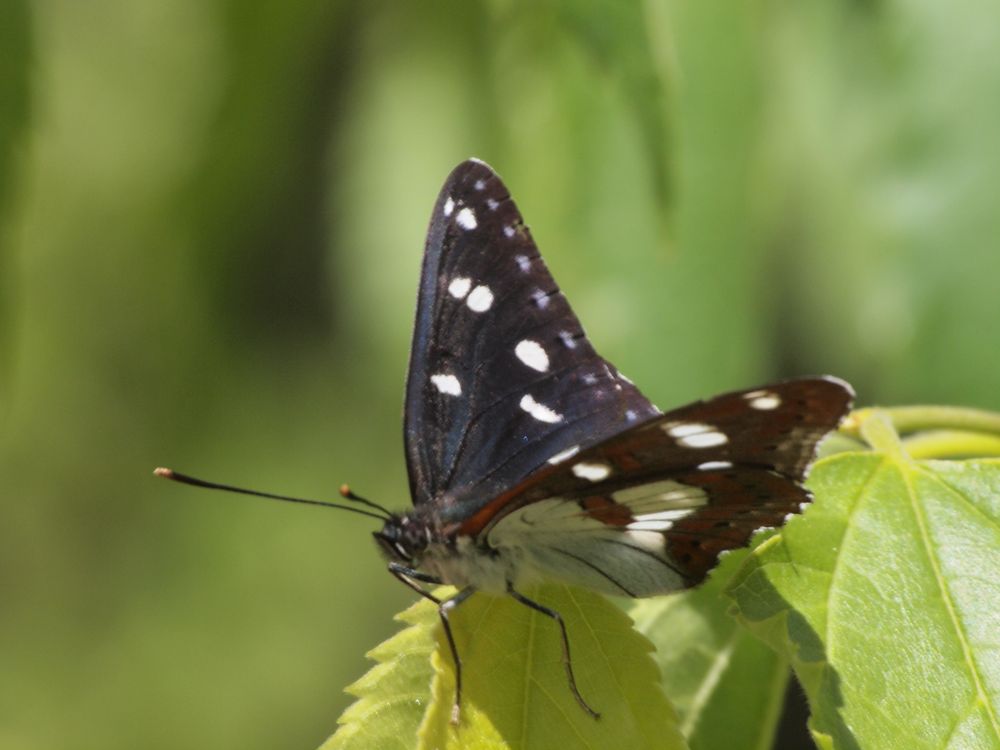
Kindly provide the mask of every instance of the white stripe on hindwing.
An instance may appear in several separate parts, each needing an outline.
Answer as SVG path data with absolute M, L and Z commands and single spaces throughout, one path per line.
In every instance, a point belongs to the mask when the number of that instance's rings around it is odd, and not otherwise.
M 667 554 L 665 533 L 677 521 L 696 511 L 708 502 L 706 490 L 670 480 L 661 480 L 615 491 L 609 495 L 615 502 L 587 510 L 578 499 L 558 497 L 533 502 L 500 519 L 487 533 L 486 543 L 493 549 L 517 551 L 516 558 L 520 561 L 516 576 L 519 581 L 547 577 L 617 595 L 648 596 L 684 588 L 684 580 Z M 613 512 L 616 505 L 627 509 L 633 520 L 627 524 L 604 523 L 600 518 L 602 512 Z

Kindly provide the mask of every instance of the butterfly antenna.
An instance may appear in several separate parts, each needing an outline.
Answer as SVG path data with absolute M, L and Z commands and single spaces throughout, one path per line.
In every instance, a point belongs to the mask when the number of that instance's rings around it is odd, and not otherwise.
M 340 509 L 385 521 L 392 515 L 388 511 L 372 503 L 365 503 L 381 510 L 379 514 L 353 507 L 327 501 L 301 498 L 247 489 L 229 485 L 207 481 L 193 477 L 165 468 L 156 468 L 153 473 L 156 476 L 181 483 L 199 487 L 289 502 L 335 508 Z
M 346 499 L 357 502 L 377 510 L 386 515 L 386 517 L 391 517 L 392 513 L 382 506 L 376 503 L 355 494 L 347 484 L 342 484 L 339 489 L 339 493 Z

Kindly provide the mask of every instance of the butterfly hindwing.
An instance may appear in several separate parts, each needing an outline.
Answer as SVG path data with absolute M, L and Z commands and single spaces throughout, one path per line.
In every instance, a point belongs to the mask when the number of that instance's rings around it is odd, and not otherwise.
M 485 164 L 472 160 L 460 164 L 447 179 L 434 209 L 425 250 L 407 386 L 404 428 L 412 497 L 415 503 L 437 502 L 446 517 L 450 509 L 465 514 L 525 479 L 551 456 L 572 446 L 590 446 L 613 435 L 625 425 L 642 421 L 659 413 L 642 394 L 594 351 L 566 299 L 548 271 L 516 207 L 500 178 Z
M 560 461 L 500 497 L 466 520 L 459 533 L 476 536 L 489 546 L 519 546 L 546 575 L 611 593 L 646 596 L 700 583 L 723 551 L 744 546 L 759 528 L 780 526 L 789 514 L 798 513 L 810 497 L 800 483 L 821 439 L 835 428 L 849 408 L 853 394 L 848 385 L 834 378 L 809 378 L 727 394 L 676 409 Z

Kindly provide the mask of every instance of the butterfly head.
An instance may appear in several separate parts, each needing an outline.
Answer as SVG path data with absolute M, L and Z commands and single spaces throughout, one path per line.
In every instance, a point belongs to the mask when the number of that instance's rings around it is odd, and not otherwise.
M 422 556 L 431 538 L 430 529 L 426 522 L 413 514 L 391 515 L 379 531 L 372 533 L 379 547 L 388 560 L 401 562 L 411 566 L 417 564 Z

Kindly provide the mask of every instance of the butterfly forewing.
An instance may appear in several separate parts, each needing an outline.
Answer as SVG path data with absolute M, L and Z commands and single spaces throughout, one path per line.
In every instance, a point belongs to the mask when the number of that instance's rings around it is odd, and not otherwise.
M 682 407 L 638 425 L 561 461 L 500 496 L 465 521 L 459 533 L 484 538 L 490 546 L 517 546 L 538 551 L 533 560 L 551 576 L 586 581 L 586 585 L 613 593 L 644 596 L 701 582 L 722 551 L 745 545 L 756 529 L 781 526 L 788 514 L 799 512 L 810 497 L 800 484 L 822 438 L 839 424 L 854 396 L 848 384 L 832 378 L 810 378 L 727 394 Z
M 571 308 L 548 271 L 513 201 L 499 177 L 485 164 L 472 160 L 460 164 L 446 180 L 432 216 L 424 258 L 407 386 L 404 429 L 412 495 L 416 504 L 435 501 L 446 519 L 450 510 L 466 515 L 522 481 L 554 455 L 584 449 L 660 412 L 593 350 Z

